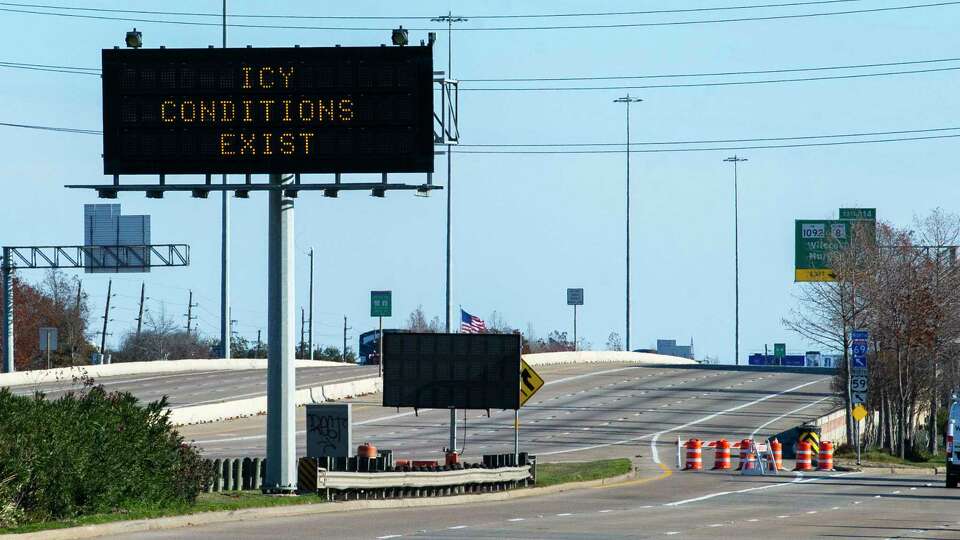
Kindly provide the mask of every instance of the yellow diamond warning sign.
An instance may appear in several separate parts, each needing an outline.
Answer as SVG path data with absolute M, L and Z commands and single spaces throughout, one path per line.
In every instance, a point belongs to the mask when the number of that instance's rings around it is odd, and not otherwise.
M 545 383 L 541 376 L 531 367 L 525 361 L 521 359 L 520 370 L 520 405 L 523 406 Z
M 861 404 L 857 404 L 852 411 L 852 415 L 857 422 L 862 421 L 868 414 L 867 409 Z

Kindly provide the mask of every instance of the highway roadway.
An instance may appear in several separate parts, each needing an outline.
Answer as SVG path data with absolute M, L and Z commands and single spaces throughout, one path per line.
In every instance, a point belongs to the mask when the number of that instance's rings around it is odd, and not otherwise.
M 96 378 L 95 383 L 103 386 L 109 391 L 129 391 L 144 402 L 155 401 L 166 394 L 171 408 L 176 408 L 242 399 L 266 395 L 266 369 L 261 369 L 231 371 L 219 370 L 118 376 Z M 345 365 L 343 366 L 305 367 L 297 368 L 297 388 L 305 388 L 327 383 L 341 382 L 377 376 L 377 367 Z M 67 392 L 82 388 L 81 382 L 70 379 L 39 384 L 12 386 L 11 390 L 16 394 L 26 395 L 38 391 L 46 392 L 47 397 L 53 399 Z
M 521 411 L 520 450 L 536 454 L 543 461 L 577 460 L 616 457 L 651 456 L 654 447 L 665 463 L 674 461 L 676 437 L 708 439 L 723 437 L 733 441 L 754 434 L 765 437 L 834 409 L 828 376 L 790 373 L 765 373 L 606 364 L 538 368 L 548 383 Z M 440 410 L 413 411 L 382 408 L 377 394 L 354 400 L 354 443 L 372 442 L 379 448 L 392 449 L 396 458 L 441 459 L 441 450 L 448 444 L 448 411 Z M 252 457 L 265 455 L 265 417 L 257 417 L 185 427 L 180 431 L 211 457 Z M 463 448 L 465 459 L 476 460 L 484 453 L 513 452 L 513 411 L 468 411 L 465 427 L 461 410 L 458 448 Z M 298 410 L 298 449 L 302 456 L 305 445 L 303 408 Z
M 866 472 L 792 473 L 761 477 L 709 471 L 678 471 L 674 465 L 676 438 L 763 437 L 834 408 L 826 375 L 743 372 L 655 367 L 596 365 L 539 368 L 549 383 L 522 411 L 521 445 L 544 461 L 591 459 L 618 456 L 631 457 L 638 468 L 637 479 L 618 484 L 494 502 L 471 502 L 466 505 L 426 508 L 360 510 L 278 518 L 239 516 L 232 522 L 115 537 L 157 539 L 179 538 L 242 539 L 286 537 L 314 537 L 346 539 L 567 539 L 684 538 L 960 538 L 960 490 L 945 490 L 941 477 L 931 475 L 901 476 Z M 446 443 L 446 411 L 422 411 L 418 417 L 410 411 L 385 410 L 370 398 L 356 401 L 354 440 L 369 440 L 384 448 L 392 448 L 402 457 L 440 457 L 439 448 Z M 184 428 L 211 455 L 263 455 L 262 417 Z M 493 412 L 490 418 L 472 411 L 468 419 L 466 456 L 511 449 L 513 414 Z
M 429 539 L 499 539 L 590 540 L 650 538 L 716 539 L 737 538 L 872 538 L 960 539 L 959 491 L 944 489 L 938 477 L 842 473 L 801 476 L 786 472 L 778 477 L 748 477 L 708 472 L 676 472 L 607 487 L 578 489 L 557 494 L 495 502 L 474 502 L 468 506 L 354 511 L 267 519 L 260 517 L 219 524 L 117 536 L 116 540 L 190 538 L 233 540 L 283 537 L 288 538 L 387 539 L 406 538 Z

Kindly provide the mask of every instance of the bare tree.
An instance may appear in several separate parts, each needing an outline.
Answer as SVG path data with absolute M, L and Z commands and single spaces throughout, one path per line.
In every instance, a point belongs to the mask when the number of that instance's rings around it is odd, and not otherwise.
M 622 340 L 620 336 L 617 332 L 611 332 L 608 337 L 606 344 L 607 350 L 614 351 L 623 351 L 623 344 Z

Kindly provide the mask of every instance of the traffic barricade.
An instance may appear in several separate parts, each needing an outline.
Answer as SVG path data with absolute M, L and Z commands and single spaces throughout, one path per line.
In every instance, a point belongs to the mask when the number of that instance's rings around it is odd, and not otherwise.
M 743 469 L 748 457 L 751 450 L 752 440 L 748 439 L 743 439 L 739 444 L 739 462 L 737 468 L 738 471 Z
M 686 444 L 686 461 L 685 470 L 702 470 L 702 442 L 697 439 L 689 439 Z
M 795 471 L 808 471 L 812 470 L 812 453 L 811 446 L 809 443 L 802 441 L 797 442 L 796 461 Z
M 731 469 L 731 446 L 730 442 L 724 439 L 721 439 L 713 444 L 715 449 L 715 457 L 713 470 L 727 470 Z
M 782 470 L 782 461 L 783 457 L 782 450 L 782 444 L 775 438 L 769 443 L 770 451 L 768 455 L 769 468 L 774 471 L 778 471 Z
M 819 456 L 817 467 L 817 471 L 833 471 L 833 443 L 830 441 L 821 441 Z

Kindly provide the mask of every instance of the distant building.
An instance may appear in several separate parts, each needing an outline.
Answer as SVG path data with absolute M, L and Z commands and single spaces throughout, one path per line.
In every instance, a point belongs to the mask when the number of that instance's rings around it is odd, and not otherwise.
M 658 339 L 657 342 L 656 351 L 658 354 L 674 356 L 691 359 L 694 359 L 693 341 L 691 337 L 690 345 L 677 345 L 676 340 L 670 339 Z

